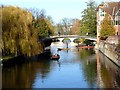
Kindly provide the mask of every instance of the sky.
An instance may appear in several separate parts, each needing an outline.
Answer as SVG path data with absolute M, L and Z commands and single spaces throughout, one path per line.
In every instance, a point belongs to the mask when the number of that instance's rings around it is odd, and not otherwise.
M 37 8 L 41 10 L 42 9 L 44 9 L 46 13 L 46 15 L 47 15 L 51 16 L 53 20 L 55 23 L 59 23 L 61 19 L 66 18 L 76 18 L 81 19 L 81 14 L 82 16 L 81 12 L 86 8 L 86 3 L 84 3 L 90 1 L 88 0 L 0 0 L 0 4 L 5 5 L 9 5 L 18 6 L 22 8 Z M 101 2 L 106 1 L 120 1 L 120 0 L 95 0 L 95 1 L 98 6 Z

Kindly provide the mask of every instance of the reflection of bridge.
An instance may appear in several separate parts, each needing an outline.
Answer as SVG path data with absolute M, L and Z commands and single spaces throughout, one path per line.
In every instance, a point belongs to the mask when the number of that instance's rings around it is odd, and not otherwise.
M 72 43 L 76 38 L 69 38 Z M 62 40 L 65 38 L 58 38 L 59 41 L 62 42 Z
M 79 38 L 83 38 L 93 41 L 95 41 L 96 43 L 97 39 L 92 37 L 87 36 L 83 36 L 73 35 L 61 35 L 59 36 L 50 36 L 50 38 L 58 38 L 61 42 L 64 38 L 68 38 L 73 42 L 74 39 Z

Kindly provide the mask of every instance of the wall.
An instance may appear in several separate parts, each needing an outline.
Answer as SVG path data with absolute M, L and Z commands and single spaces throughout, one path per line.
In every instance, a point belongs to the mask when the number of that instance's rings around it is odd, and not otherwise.
M 118 35 L 120 35 L 120 25 L 116 25 L 114 26 L 116 30 L 116 36 L 118 31 Z
M 99 46 L 99 50 L 104 54 L 110 59 L 112 60 L 110 61 L 112 61 L 117 65 L 120 67 L 120 54 L 116 52 L 116 46 L 113 44 L 106 43 L 105 41 L 100 41 Z

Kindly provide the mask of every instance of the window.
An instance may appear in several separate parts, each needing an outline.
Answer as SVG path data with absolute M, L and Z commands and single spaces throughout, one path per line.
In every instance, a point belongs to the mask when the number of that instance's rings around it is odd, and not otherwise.
M 105 16 L 105 11 L 103 10 L 100 11 L 100 16 Z
M 118 25 L 120 25 L 120 19 L 118 22 Z
M 104 16 L 104 14 L 100 14 L 100 16 Z
M 114 23 L 114 25 L 120 25 L 120 20 L 115 20 Z
M 106 3 L 104 3 L 104 7 L 108 7 L 108 4 Z
M 120 10 L 118 11 L 116 16 L 120 16 Z
M 117 34 L 118 36 L 118 31 Z

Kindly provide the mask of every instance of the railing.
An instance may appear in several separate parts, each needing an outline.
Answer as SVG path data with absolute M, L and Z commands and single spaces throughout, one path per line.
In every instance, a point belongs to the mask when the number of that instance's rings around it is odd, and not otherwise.
M 78 35 L 62 35 L 58 36 L 60 35 L 56 35 L 54 36 L 50 36 L 50 38 L 59 38 L 72 37 L 78 37 Z
M 50 36 L 50 38 L 68 38 L 66 37 L 71 38 L 83 38 L 95 41 L 97 41 L 97 38 L 96 37 L 84 36 L 72 35 L 59 35 L 61 36 L 55 35 L 57 36 Z

